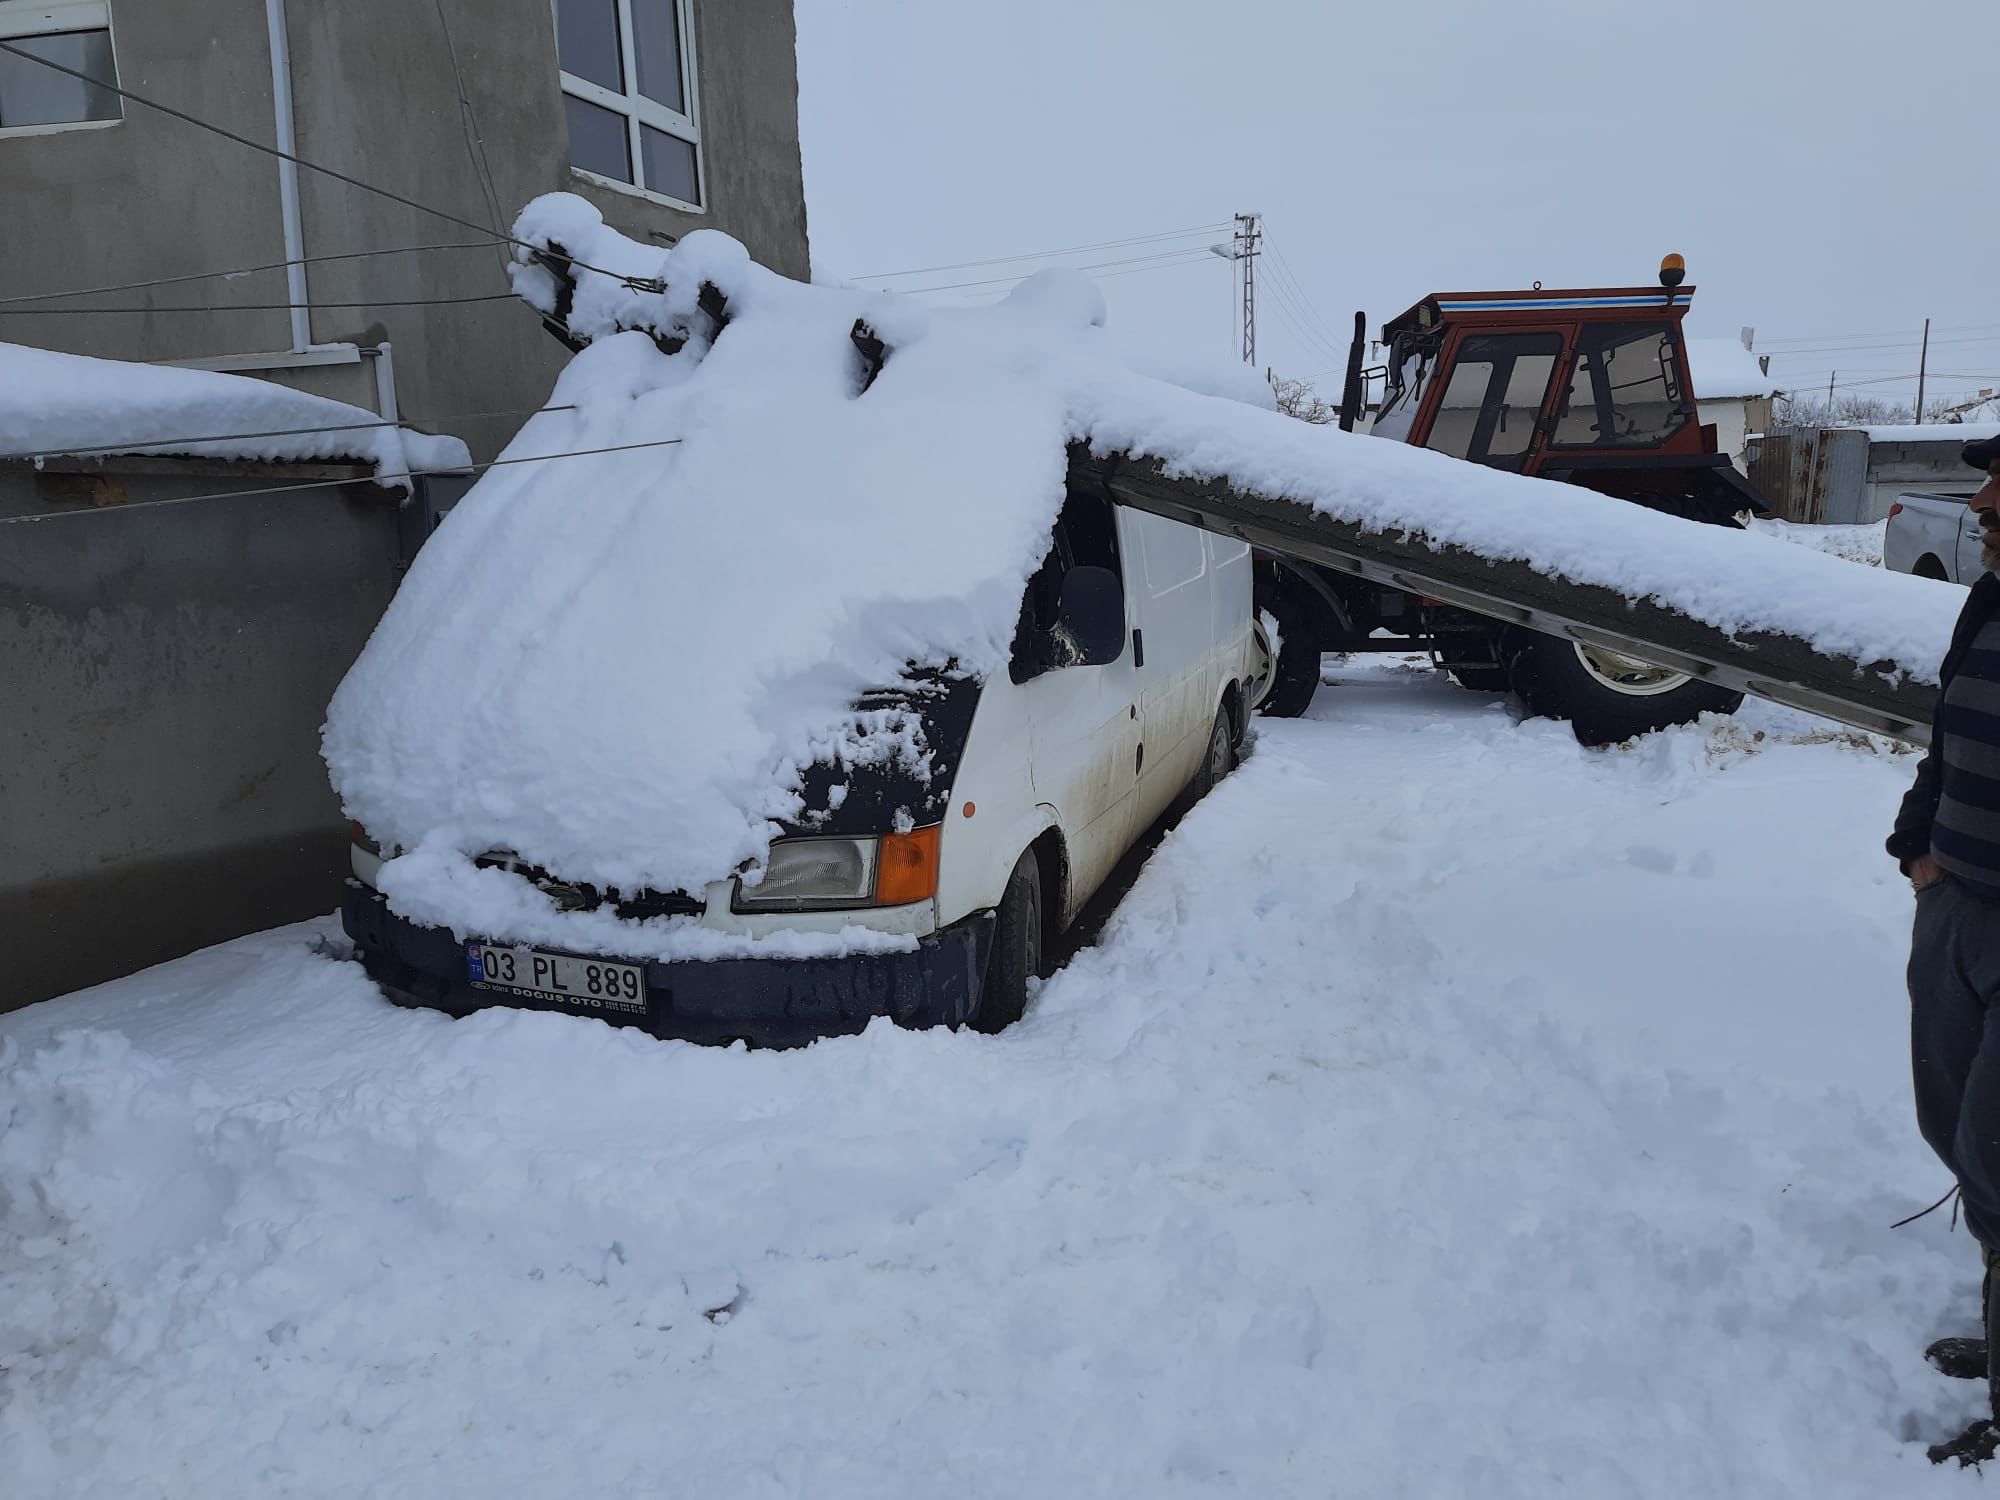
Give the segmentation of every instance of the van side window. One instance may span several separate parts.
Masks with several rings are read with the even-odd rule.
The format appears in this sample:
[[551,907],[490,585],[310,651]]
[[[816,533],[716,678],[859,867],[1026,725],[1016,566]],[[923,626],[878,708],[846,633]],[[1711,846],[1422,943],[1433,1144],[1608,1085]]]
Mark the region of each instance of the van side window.
[[1054,526],[1050,550],[1028,582],[1014,639],[1009,669],[1010,680],[1020,684],[1051,669],[1042,656],[1041,645],[1055,622],[1063,578],[1072,567],[1095,566],[1121,573],[1114,508],[1106,498],[1082,493],[1070,494]]

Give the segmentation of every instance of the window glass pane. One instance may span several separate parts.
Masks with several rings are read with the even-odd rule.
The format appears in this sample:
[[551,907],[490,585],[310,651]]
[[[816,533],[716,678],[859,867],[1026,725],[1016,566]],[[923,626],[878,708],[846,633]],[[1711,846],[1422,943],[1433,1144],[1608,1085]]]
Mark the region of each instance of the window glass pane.
[[1557,333],[1477,335],[1463,339],[1426,447],[1503,468],[1519,468],[1533,441],[1535,428],[1563,342]]
[[1554,441],[1557,446],[1586,446],[1597,442],[1599,423],[1596,364],[1594,357],[1579,353],[1559,409]]
[[687,113],[682,74],[679,29],[679,0],[630,0],[639,92],[682,115]]
[[[0,127],[121,119],[120,99],[108,90],[7,53],[0,53]],[[116,83],[109,30],[9,38],[10,45],[109,83]]]
[[1490,460],[1517,459],[1526,453],[1532,440],[1535,424],[1546,396],[1560,346],[1559,339],[1548,352],[1523,353],[1515,359],[1497,416],[1485,446],[1486,457]]
[[701,203],[696,151],[693,144],[647,126],[641,125],[641,142],[645,178],[644,185],[648,190],[692,204]]
[[570,161],[573,166],[624,182],[633,182],[627,117],[566,94],[564,98],[570,145]]
[[1585,326],[1579,341],[1579,356],[1556,432],[1556,443],[1565,446],[1639,447],[1656,445],[1686,424],[1689,414],[1678,374],[1675,342],[1671,331],[1657,327]]
[[1462,458],[1467,456],[1494,371],[1492,359],[1470,359],[1462,357],[1455,364],[1425,446]]
[[559,63],[563,70],[624,94],[616,0],[557,0],[557,20]]

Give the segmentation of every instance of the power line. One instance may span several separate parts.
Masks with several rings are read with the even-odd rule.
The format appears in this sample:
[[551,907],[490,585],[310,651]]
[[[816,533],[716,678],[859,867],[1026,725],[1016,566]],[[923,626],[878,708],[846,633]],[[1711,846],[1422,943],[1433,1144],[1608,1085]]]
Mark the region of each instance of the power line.
[[419,425],[442,427],[446,422],[518,415],[530,416],[546,412],[576,410],[574,403],[559,406],[452,413],[431,417],[407,417],[394,420],[374,419],[359,422],[281,429],[149,439],[117,444],[85,447],[54,447],[0,454],[0,462],[149,453],[169,448],[297,435],[311,435],[396,427],[415,430]]
[[227,279],[286,268],[293,264],[307,265],[427,251],[478,249],[510,243],[503,236],[474,241],[404,246],[306,257],[257,265],[66,290],[23,294],[0,298],[0,306],[62,298],[147,289],[161,286],[216,279]]
[[[451,469],[415,468],[406,471],[410,477],[449,476],[486,472],[496,467],[639,450],[680,444],[686,439],[676,438],[546,454],[495,459]],[[135,503],[150,506],[164,506],[215,500],[293,493],[349,485],[360,481],[348,479],[314,481],[248,490],[224,491]],[[72,515],[101,513],[93,508],[0,518],[0,525],[47,521]]]
[[1266,245],[1271,254],[1280,279],[1287,282],[1306,315],[1308,323],[1317,329],[1324,341],[1337,350],[1345,350],[1342,342],[1320,313],[1305,289],[1302,282],[1280,250],[1266,234]]
[[1123,247],[1153,241],[1180,238],[1214,232],[1227,226],[1226,221],[1170,231],[979,260],[908,269],[885,273],[877,273],[851,278],[856,281],[870,281],[1011,263],[1025,260],[1042,259]]
[[460,110],[461,125],[468,156],[483,196],[494,233],[498,234],[502,211],[473,107],[468,94],[443,0],[435,0],[435,9],[454,78]]
[[[1137,264],[1143,262],[1175,263],[1203,259],[1209,254],[1205,248],[1163,251],[1150,255],[1085,264],[1071,269],[1087,271]],[[1036,272],[1026,272],[1021,274],[951,284],[895,289],[904,295],[1020,282]],[[1141,269],[1155,268],[1141,265]]]
[[321,301],[306,303],[267,303],[55,308],[22,308],[0,309],[0,317],[37,316],[76,316],[94,314],[215,313],[303,309],[328,310],[444,306],[518,300],[513,292],[503,292],[476,296],[358,301]]
[[[454,224],[484,234],[494,233],[493,229],[279,149],[254,140],[169,105],[165,105],[86,72],[59,64],[6,41],[0,41],[0,51],[38,64],[230,140],[244,146]],[[572,256],[564,257],[573,265],[610,277],[636,290],[656,292],[665,290],[659,278],[637,277],[590,264]],[[506,234],[505,242],[540,254],[544,248]]]
[[[1891,338],[1901,336],[1906,330],[1897,329],[1868,332],[1843,332],[1770,339],[1763,341],[1768,345],[1818,343],[1833,340]],[[2000,324],[1970,325],[1944,331],[1960,334],[1987,333],[2000,333]]]

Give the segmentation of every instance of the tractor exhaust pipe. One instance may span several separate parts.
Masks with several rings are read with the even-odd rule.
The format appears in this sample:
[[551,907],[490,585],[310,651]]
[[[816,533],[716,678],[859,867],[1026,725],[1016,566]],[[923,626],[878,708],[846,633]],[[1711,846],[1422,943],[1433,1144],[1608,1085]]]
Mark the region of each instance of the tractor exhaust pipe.
[[1362,368],[1367,324],[1365,312],[1357,311],[1355,315],[1353,339],[1349,351],[1340,407],[1339,428],[1346,433],[1354,429],[1363,400]]

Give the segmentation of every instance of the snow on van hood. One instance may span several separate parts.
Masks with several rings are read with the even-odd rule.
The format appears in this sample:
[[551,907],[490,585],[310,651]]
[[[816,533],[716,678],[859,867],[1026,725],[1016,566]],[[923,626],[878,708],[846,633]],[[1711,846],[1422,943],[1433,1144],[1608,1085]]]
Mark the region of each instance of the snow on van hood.
[[[1177,473],[1230,477],[1381,531],[1411,530],[1667,604],[1724,630],[1776,629],[1932,680],[1962,592],[1948,585],[1872,572],[1764,537],[1691,524],[1566,486],[1478,468],[1441,455],[1296,422],[1233,398],[1240,383],[1144,373],[1106,335],[1102,298],[1080,272],[1042,272],[987,308],[927,309],[889,293],[799,284],[753,264],[734,240],[703,230],[667,250],[625,240],[580,199],[556,193],[528,205],[516,237],[578,258],[571,288],[525,254],[513,277],[522,298],[588,342],[503,458],[483,477],[430,541],[329,709],[324,753],[349,814],[413,855],[384,866],[383,890],[398,909],[471,931],[500,908],[467,897],[482,883],[446,877],[471,854],[502,846],[572,882],[690,892],[761,859],[782,823],[799,817],[801,769],[810,762],[923,757],[905,735],[867,733],[852,713],[858,695],[919,665],[984,676],[1005,665],[1024,582],[1044,553],[1064,489],[1067,440],[1162,458]],[[891,351],[873,383],[851,333],[859,320]]]

